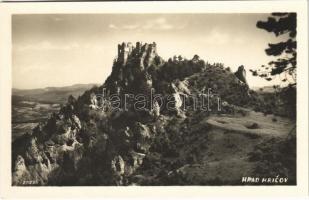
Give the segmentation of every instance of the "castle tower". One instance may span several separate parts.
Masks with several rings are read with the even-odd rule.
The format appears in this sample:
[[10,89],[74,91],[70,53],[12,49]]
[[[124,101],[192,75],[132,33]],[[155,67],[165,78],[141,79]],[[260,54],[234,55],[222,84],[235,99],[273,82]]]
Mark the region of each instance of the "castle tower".
[[140,64],[141,69],[145,68],[143,67],[148,67],[153,61],[157,54],[156,42],[150,43],[146,43],[142,44],[142,42],[136,42],[136,46],[135,48],[131,42],[126,43],[124,42],[120,44],[118,44],[118,55],[117,62],[123,66],[126,65],[127,61],[128,61],[129,57],[135,57],[132,59],[137,59]]
[[130,43],[124,43],[124,42],[120,45],[119,43],[118,46],[118,57],[117,61],[123,64],[124,65],[125,65],[130,54],[132,53],[133,47],[132,43],[128,42]]
[[136,42],[136,51],[138,55],[141,51],[142,43],[143,42]]
[[152,45],[152,52],[153,54],[157,54],[157,47],[155,42],[153,42]]

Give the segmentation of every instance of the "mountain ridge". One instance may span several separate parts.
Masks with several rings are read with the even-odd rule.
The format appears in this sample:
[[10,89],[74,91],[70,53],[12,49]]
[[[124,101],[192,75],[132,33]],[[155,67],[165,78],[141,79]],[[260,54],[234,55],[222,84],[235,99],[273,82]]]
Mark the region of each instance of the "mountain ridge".
[[[112,73],[101,86],[95,86],[85,92],[77,98],[70,95],[65,104],[44,123],[40,124],[29,133],[14,141],[12,155],[12,166],[13,185],[156,185],[184,184],[177,178],[181,167],[199,162],[202,158],[198,152],[199,148],[207,150],[208,132],[212,131],[211,124],[204,123],[205,119],[215,115],[234,115],[239,117],[248,115],[249,111],[241,107],[249,106],[251,101],[255,98],[255,93],[250,90],[243,76],[241,79],[221,64],[210,64],[201,59],[196,54],[191,60],[183,59],[180,55],[165,61],[157,54],[157,47],[155,43],[150,44],[137,42],[135,46],[130,43],[123,43],[118,45],[118,56],[114,61]],[[221,100],[208,106],[207,110],[195,109],[195,100],[190,96],[204,97],[204,92],[211,87]],[[153,99],[149,95],[152,90],[162,95],[162,102]],[[213,185],[216,177],[211,177],[201,183]],[[198,185],[200,181],[188,180],[184,183]],[[237,180],[223,180],[227,184],[237,184]],[[123,102],[125,106],[114,109],[113,105],[121,105]],[[126,102],[128,94],[136,95]],[[120,100],[116,101],[111,98],[116,95]],[[141,100],[135,98],[143,95],[145,99]],[[107,93],[102,97],[105,88]],[[153,166],[154,172],[149,171]],[[169,109],[169,104],[174,109]],[[253,124],[248,124],[249,129]],[[196,141],[197,136],[201,138]]]
[[51,86],[40,88],[23,89],[19,88],[12,88],[12,93],[13,95],[17,93],[24,92],[30,92],[35,91],[33,92],[40,91],[38,92],[42,91],[59,90],[72,89],[81,88],[90,87],[88,86],[92,87],[96,85],[99,85],[99,83],[86,83],[84,84],[79,83],[75,84],[66,86]]

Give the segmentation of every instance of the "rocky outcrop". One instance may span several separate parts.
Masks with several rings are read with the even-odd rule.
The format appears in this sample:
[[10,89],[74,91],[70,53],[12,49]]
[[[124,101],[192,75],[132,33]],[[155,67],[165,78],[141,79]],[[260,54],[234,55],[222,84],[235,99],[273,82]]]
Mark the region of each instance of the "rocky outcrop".
[[180,96],[184,96],[183,93],[181,93],[178,87],[177,88],[173,82],[171,85],[172,95],[172,99],[171,97],[172,102],[173,102],[171,107],[170,107],[167,109],[173,108],[171,109],[177,112],[175,113],[179,116],[181,116],[182,112],[182,109],[181,108],[183,104],[182,97]]
[[247,85],[248,85],[246,78],[246,71],[243,65],[242,65],[240,66],[239,66],[237,71],[234,73],[237,78],[241,81]]
[[27,171],[24,159],[22,156],[18,155],[15,161],[14,166],[15,166],[12,175],[12,184],[15,185],[23,184],[24,180],[25,181],[30,179],[28,177],[30,176],[28,171]]
[[154,117],[156,120],[160,115],[160,106],[158,102],[156,101],[155,100],[152,106],[152,109],[150,111],[150,115]]
[[43,185],[47,183],[48,179],[48,174],[52,171],[54,167],[46,155],[38,145],[35,137],[30,137],[25,140],[26,144],[24,144],[25,152],[19,152],[23,155],[17,155],[14,165],[14,169],[12,177],[12,185]]
[[51,184],[49,179],[51,174],[53,174],[53,179],[60,178],[57,176],[63,176],[58,172],[69,171],[74,172],[77,167],[77,163],[82,157],[82,144],[79,143],[77,138],[82,126],[80,119],[77,115],[73,114],[75,111],[76,101],[74,97],[69,97],[68,102],[57,114],[53,114],[45,124],[42,124],[35,128],[32,133],[20,138],[13,143],[13,159],[15,159],[15,169],[13,173],[13,185],[44,185],[48,183]]
[[[157,51],[157,46],[155,42],[149,44],[145,43],[137,42],[135,46],[130,42],[128,43],[123,43],[118,45],[118,55],[114,62],[112,73],[105,83],[106,88],[110,88],[109,89],[111,93],[120,94],[124,91],[131,90],[132,92],[137,90],[137,85],[142,87],[146,86],[151,87],[153,81],[151,76],[147,71],[152,67],[156,68],[165,63],[162,58],[158,56]],[[133,91],[132,91],[132,86],[134,86]]]
[[121,43],[123,44],[118,44],[118,58],[117,62],[122,63],[120,64],[125,65],[129,56],[132,52],[132,47],[133,49],[132,43]]
[[[118,45],[118,57],[116,62],[122,66],[124,66],[128,64],[128,62],[135,62],[141,70],[143,70],[148,67],[153,63],[154,59],[157,55],[157,50],[156,43],[154,42],[150,44],[147,43],[143,44],[141,42],[137,42],[135,47],[132,43],[126,43],[122,42],[124,43]],[[120,71],[120,77],[122,72],[123,71]]]
[[[232,88],[233,92],[243,93],[243,87],[236,81],[233,74],[223,69],[207,64],[196,55],[192,60],[186,60],[180,56],[176,59],[166,62],[158,55],[156,43],[146,44],[137,41],[135,46],[130,43],[123,43],[118,45],[118,56],[114,61],[112,73],[102,86],[93,88],[87,91],[77,99],[70,95],[67,102],[57,113],[52,114],[47,121],[34,129],[32,133],[16,140],[13,145],[13,185],[29,185],[33,184],[40,185],[126,185],[130,184],[130,177],[136,174],[140,168],[147,166],[146,157],[154,149],[161,149],[165,157],[179,155],[172,141],[177,140],[184,131],[173,131],[178,127],[168,124],[178,120],[187,120],[186,115],[192,115],[196,113],[188,113],[183,108],[182,98],[200,93],[203,88],[216,85],[218,89],[230,103],[236,102],[236,98],[230,98]],[[165,105],[159,105],[158,101],[153,101],[147,96],[145,109],[141,111],[134,110],[134,102],[127,101],[127,109],[110,110],[104,108],[97,97],[102,94],[103,87],[107,90],[105,98],[117,93],[121,98],[128,93],[149,95],[152,88],[157,93],[171,97],[169,106],[173,107],[172,112],[167,112]],[[160,139],[159,144],[154,145],[154,141]]]
[[95,93],[91,93],[90,96],[90,103],[89,107],[92,109],[97,109],[98,107],[98,103],[97,98]]

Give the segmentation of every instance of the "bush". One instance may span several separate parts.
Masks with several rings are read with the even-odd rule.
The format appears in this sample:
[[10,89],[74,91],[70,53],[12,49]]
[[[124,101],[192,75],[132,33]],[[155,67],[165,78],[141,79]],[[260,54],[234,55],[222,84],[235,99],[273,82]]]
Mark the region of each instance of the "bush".
[[256,146],[253,151],[249,155],[249,161],[256,162],[256,167],[254,170],[256,176],[261,177],[275,177],[278,175],[281,177],[286,177],[289,179],[287,184],[292,185],[296,184],[296,139],[295,135],[291,135],[285,139],[274,138],[264,141]]

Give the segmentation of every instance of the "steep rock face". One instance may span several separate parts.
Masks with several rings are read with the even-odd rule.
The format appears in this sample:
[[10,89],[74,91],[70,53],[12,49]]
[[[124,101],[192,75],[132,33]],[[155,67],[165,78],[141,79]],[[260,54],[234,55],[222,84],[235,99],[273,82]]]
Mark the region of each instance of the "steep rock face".
[[22,156],[18,155],[15,161],[14,165],[15,167],[13,172],[12,175],[13,182],[12,183],[13,185],[17,185],[22,184],[21,180],[25,179],[22,177],[28,177],[30,176],[28,171],[27,170],[24,159]]
[[[179,56],[166,62],[157,54],[157,47],[155,43],[147,44],[138,43],[134,46],[130,43],[123,43],[118,46],[118,57],[114,61],[112,73],[102,86],[90,89],[77,99],[69,95],[68,102],[58,112],[51,115],[47,122],[38,126],[29,134],[16,140],[13,145],[12,162],[13,185],[125,185],[132,184],[132,177],[141,166],[145,165],[144,160],[152,149],[161,149],[163,156],[169,156],[179,154],[174,150],[172,140],[178,140],[181,136],[174,132],[171,123],[178,120],[182,121],[187,120],[187,116],[196,115],[196,113],[183,109],[184,103],[191,105],[193,102],[183,102],[182,98],[192,95],[199,95],[206,87],[212,87],[227,101],[231,104],[242,104],[238,95],[248,99],[248,88],[238,83],[235,76],[222,67],[206,63],[197,56],[190,60],[185,59]],[[116,93],[122,99],[128,93],[136,95],[141,94],[146,96],[144,109],[137,112],[135,99],[129,99],[126,103],[126,108],[110,109],[111,101],[107,99]],[[172,96],[174,108],[173,113],[166,109],[166,103],[158,105],[160,101],[151,101],[149,93],[153,90],[157,93],[165,96],[161,100],[166,100],[168,95]],[[101,92],[106,89],[103,99]],[[166,145],[161,146],[158,142]]]
[[118,45],[118,55],[117,59],[115,59],[112,73],[110,77],[106,80],[106,85],[111,91],[111,92],[120,94],[124,90],[130,89],[130,87],[134,87],[134,90],[136,90],[136,85],[140,83],[139,79],[144,81],[143,82],[150,87],[152,86],[152,80],[150,75],[147,71],[151,66],[156,67],[160,67],[163,63],[163,59],[158,56],[156,43],[154,42],[150,44],[146,43],[137,42],[135,46],[130,43],[123,43]]
[[[53,174],[55,180],[63,175],[57,173],[65,170],[74,172],[77,162],[80,160],[83,146],[77,140],[77,135],[81,128],[81,123],[78,117],[74,114],[73,114],[76,101],[73,96],[69,96],[67,104],[57,114],[53,114],[45,124],[42,124],[35,128],[31,134],[27,134],[20,138],[15,142],[13,144],[13,149],[12,160],[16,159],[17,165],[24,159],[25,167],[25,171],[28,176],[13,176],[13,184],[20,185],[46,185],[49,181],[49,175]],[[16,170],[12,173],[17,173],[21,170]]]
[[248,85],[246,78],[246,71],[243,65],[239,66],[237,71],[234,73],[237,78],[244,83]]

